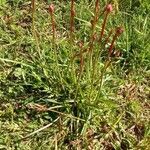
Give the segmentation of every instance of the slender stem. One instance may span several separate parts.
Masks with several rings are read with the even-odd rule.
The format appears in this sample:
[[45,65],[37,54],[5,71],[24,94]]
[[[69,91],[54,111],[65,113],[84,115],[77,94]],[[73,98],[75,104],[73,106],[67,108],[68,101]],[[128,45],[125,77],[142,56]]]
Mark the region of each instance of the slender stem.
[[73,35],[74,31],[74,19],[75,13],[74,4],[74,0],[71,0],[71,4],[70,17],[70,41],[72,45],[74,39]]
[[57,50],[56,43],[56,25],[54,15],[54,6],[52,3],[49,7],[49,12],[51,17],[52,31],[52,44],[54,52],[54,57],[56,58],[54,58],[56,62],[56,70],[61,81],[61,85],[64,90],[63,81],[61,80],[63,80],[60,72],[58,58]]
[[95,15],[98,20],[99,7],[99,0],[96,0],[95,5],[95,14],[97,15]]
[[[70,8],[71,6],[70,11],[70,55],[71,59],[70,63],[71,69],[71,75],[73,79],[73,80],[76,84],[77,81],[76,76],[74,63],[74,59],[72,59],[73,57],[72,58],[73,53],[73,49],[74,37],[74,32],[75,26],[74,25],[75,11],[75,0],[71,0],[71,4]],[[70,68],[69,66],[68,69]]]
[[[70,15],[70,49],[71,55],[70,55],[72,59],[73,52],[74,35],[74,23],[75,11],[74,4],[74,0],[71,0],[71,4]],[[73,58],[70,63],[71,65],[71,75],[75,84],[77,81],[75,70],[74,61],[74,60]],[[73,106],[73,113],[76,118],[78,114],[78,108],[77,104],[76,95],[75,96]],[[74,120],[73,122],[73,132],[74,134],[77,130],[77,124]],[[77,85],[78,87],[78,82]],[[76,92],[77,94],[77,91]]]
[[[88,52],[89,56],[88,69],[88,73],[90,73],[92,72],[92,74],[93,75],[89,74],[89,77],[91,81],[90,80],[91,84],[91,91],[93,91],[93,84],[94,78],[93,73],[94,75],[93,71],[94,73],[93,66],[93,54],[94,42],[96,38],[96,34],[95,31],[96,25],[98,21],[99,15],[99,9],[100,11],[99,6],[99,0],[96,0],[95,4],[94,15],[94,16],[91,22],[91,34],[89,46],[89,54]],[[92,92],[90,92],[89,95],[89,101],[91,98]]]
[[112,12],[113,8],[111,4],[107,4],[109,5],[106,5],[105,11],[106,11],[105,17],[102,25],[102,29],[100,35],[99,42],[101,42],[104,35],[105,25],[106,27],[106,22],[108,18],[109,13]]
[[104,48],[105,48],[108,43],[113,32],[113,30],[111,30],[108,35],[105,41]]
[[100,81],[99,84],[100,82],[99,86],[99,90],[101,90],[103,79],[103,77],[105,73],[111,62],[111,60],[109,58],[105,63],[105,64],[100,77]]
[[89,53],[92,53],[93,51],[93,46],[95,38],[95,31],[94,33],[96,25],[98,21],[99,7],[99,0],[96,0],[95,4],[94,17],[92,21],[91,22],[91,26],[92,24],[91,28],[92,32],[91,30],[91,34],[89,46]]
[[56,34],[55,21],[53,13],[51,13],[51,17],[52,29],[53,43],[53,48],[55,53],[55,57],[57,55],[56,46]]
[[107,69],[110,65],[111,64],[111,60],[109,59],[105,62],[104,67],[101,73],[99,81],[99,87],[98,92],[95,99],[97,103],[97,99],[101,92],[102,85],[103,83],[103,78],[105,73]]
[[108,16],[109,13],[107,11],[103,22],[101,31],[100,35],[99,42],[101,42],[103,37],[106,24]]
[[[104,31],[106,27],[106,23],[107,23],[108,15],[109,15],[110,11],[106,11],[105,17],[104,17],[103,23],[102,23],[102,28],[101,28],[100,37],[99,37],[100,48],[101,48],[101,42],[102,42],[102,39],[104,35]],[[96,64],[98,62],[99,56],[100,56],[101,50],[98,51],[97,54],[96,58],[95,58],[95,61],[93,65],[93,76],[95,76]],[[109,34],[108,38],[106,40],[109,40],[110,37],[112,33],[112,31]],[[102,73],[102,74],[104,74]],[[107,8],[107,7],[106,7]],[[103,75],[102,75],[103,76]],[[103,77],[102,78],[103,78]]]
[[[109,14],[113,9],[111,4],[108,4],[105,9],[104,12],[106,12],[105,15],[102,25],[101,31],[100,32],[100,36],[98,41],[100,46],[100,49],[103,47],[101,47],[102,41],[102,39],[104,35],[104,30],[105,32],[106,25],[108,18]],[[96,58],[95,56],[95,61],[93,65],[94,71],[93,72],[93,76],[95,74],[95,70],[96,64],[98,61],[101,51],[102,50],[99,50],[97,53]]]
[[115,34],[112,41],[110,46],[108,50],[108,57],[110,57],[112,53],[114,44],[116,39],[117,39],[117,34]]
[[101,74],[99,82],[99,90],[97,95],[96,98],[96,100],[99,95],[101,91],[102,84],[103,80],[103,77],[108,67],[110,66],[111,62],[111,56],[113,52],[113,50],[114,44],[117,38],[123,31],[124,30],[120,27],[119,26],[116,30],[115,35],[114,35],[110,46],[108,50],[108,54],[107,59],[105,63],[104,67]]
[[81,45],[80,50],[80,55],[79,53],[80,57],[80,68],[78,77],[77,81],[76,92],[75,98],[76,100],[77,96],[79,88],[80,79],[81,79],[84,67],[84,60],[83,53],[82,49],[83,49]]
[[40,51],[39,41],[36,33],[35,26],[35,11],[36,9],[35,0],[31,0],[32,10],[32,32],[34,39],[35,37],[36,44],[38,51],[39,56],[41,59],[41,51],[40,53],[41,49]]

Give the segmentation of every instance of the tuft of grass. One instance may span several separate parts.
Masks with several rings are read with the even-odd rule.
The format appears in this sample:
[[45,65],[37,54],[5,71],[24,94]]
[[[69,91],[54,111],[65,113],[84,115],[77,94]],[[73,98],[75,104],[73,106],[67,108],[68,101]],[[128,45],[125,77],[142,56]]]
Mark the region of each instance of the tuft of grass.
[[40,1],[18,0],[20,1],[3,1],[3,6],[0,6],[0,13],[1,17],[0,24],[0,102],[0,149],[103,149],[149,149],[149,139],[150,129],[149,122],[150,118],[149,105],[149,46],[149,8],[150,6],[147,0],[135,2],[129,0],[130,4],[126,1],[113,0],[111,4],[96,0],[91,1],[86,0],[80,1],[52,1],[51,3]]

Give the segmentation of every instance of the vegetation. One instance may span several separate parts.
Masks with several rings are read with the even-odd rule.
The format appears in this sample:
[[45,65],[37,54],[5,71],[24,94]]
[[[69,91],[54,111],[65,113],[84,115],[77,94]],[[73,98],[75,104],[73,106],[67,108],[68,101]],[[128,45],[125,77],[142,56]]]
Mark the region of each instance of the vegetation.
[[149,150],[150,140],[150,111],[149,96],[150,54],[149,50],[150,46],[149,42],[150,28],[150,5],[148,0],[113,0],[109,1],[91,0],[50,1],[22,0],[1,0],[0,3],[0,93],[0,149],[12,150],[15,149],[27,150],[58,149],[82,149],[97,150],[101,149],[108,150],[126,150],[130,149]]

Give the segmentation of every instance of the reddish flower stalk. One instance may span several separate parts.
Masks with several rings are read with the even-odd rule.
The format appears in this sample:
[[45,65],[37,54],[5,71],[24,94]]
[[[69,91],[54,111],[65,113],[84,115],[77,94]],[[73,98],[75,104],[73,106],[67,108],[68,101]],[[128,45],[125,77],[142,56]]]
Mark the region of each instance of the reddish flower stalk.
[[93,27],[92,25],[93,30],[94,30],[99,17],[99,0],[96,0],[95,5],[94,16],[93,25],[92,23]]
[[110,57],[113,51],[114,44],[118,36],[120,36],[123,31],[123,28],[119,27],[117,27],[116,30],[115,35],[114,35],[110,46],[108,50],[109,52],[108,56]]
[[92,53],[95,39],[96,39],[96,33],[93,33],[93,34],[91,35],[90,42],[89,46],[90,44],[89,48],[89,52]]
[[74,28],[74,21],[75,11],[74,4],[74,0],[71,0],[71,4],[70,17],[70,41],[73,42],[73,38]]
[[95,14],[99,12],[99,0],[96,0],[95,5]]
[[53,45],[54,54],[54,58],[56,62],[56,70],[60,79],[61,85],[62,85],[62,89],[64,89],[62,78],[58,63],[58,57],[56,45],[56,25],[54,15],[54,5],[52,4],[50,5],[49,6],[49,10],[48,8],[51,17],[52,31],[53,39],[52,43],[53,41],[52,45],[53,43],[52,47]]
[[110,57],[113,51],[114,44],[116,39],[117,39],[117,35],[115,34],[112,41],[110,46],[108,50],[109,51],[108,56]]
[[76,94],[75,98],[77,98],[79,88],[80,80],[81,79],[84,68],[84,57],[83,53],[84,53],[83,47],[84,43],[80,41],[79,44],[80,51],[79,55],[80,61],[80,65],[78,77],[77,82],[76,90]]
[[111,62],[111,59],[109,58],[111,55],[113,51],[114,42],[115,42],[118,36],[120,36],[123,31],[124,30],[120,27],[117,27],[116,29],[115,36],[114,34],[113,39],[109,48],[109,52],[108,57],[106,61],[103,69],[100,77],[100,83],[99,92],[100,94],[103,79],[104,74],[109,66],[110,66]]
[[95,30],[97,22],[98,22],[100,9],[100,4],[99,0],[96,0],[95,3],[94,15],[92,20],[91,21],[91,35],[89,45],[88,51],[89,53],[89,66],[92,66],[93,63],[93,69],[92,78],[92,82],[91,86],[93,84],[93,80],[95,72],[95,61],[94,63],[95,59],[93,62],[93,52],[94,42],[96,38],[96,35]]
[[94,30],[95,30],[96,25],[98,21],[99,15],[99,0],[96,0],[95,5],[94,16],[93,20],[91,20],[92,31],[90,41],[89,52],[91,53],[92,52],[94,40],[96,39],[95,36]]
[[[105,17],[104,17],[103,23],[102,23],[102,28],[100,33],[100,36],[98,41],[101,42],[102,38],[104,34],[104,29],[105,29],[106,23],[107,22],[107,19],[110,12],[114,9],[113,9],[111,4],[108,4],[104,10],[102,14],[105,13]],[[97,56],[96,56],[95,63],[94,63],[94,67],[93,67],[94,69],[93,69],[94,71],[93,72],[95,72],[95,65],[96,65],[96,63],[97,62],[100,54],[100,51],[98,51]],[[109,36],[111,36],[112,33],[110,32],[110,35]],[[109,37],[108,37],[108,40],[109,40]],[[106,12],[106,13],[105,12]],[[94,73],[93,74],[94,74]]]
[[54,12],[54,5],[52,3],[49,7],[49,11],[51,18],[52,27],[53,39],[53,45],[55,42],[55,38],[56,30],[55,25]]
[[108,17],[109,13],[112,12],[113,9],[111,4],[108,4],[105,9],[106,12],[104,20],[102,25],[102,29],[100,35],[99,41],[101,41],[104,34],[104,32],[106,24]]
[[105,41],[105,43],[104,48],[106,45],[106,43],[107,45],[110,40],[111,34],[112,36],[113,31],[111,30],[108,35]]
[[32,9],[34,10],[35,8],[35,0],[31,0]]

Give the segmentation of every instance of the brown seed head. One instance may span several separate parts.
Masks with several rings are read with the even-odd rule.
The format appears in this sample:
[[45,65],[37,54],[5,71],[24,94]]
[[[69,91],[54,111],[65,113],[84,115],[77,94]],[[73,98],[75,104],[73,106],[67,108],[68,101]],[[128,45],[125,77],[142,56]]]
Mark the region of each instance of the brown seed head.
[[49,11],[50,13],[54,13],[54,5],[52,4],[50,5],[49,6]]
[[81,41],[80,40],[78,44],[81,49],[83,46],[83,42]]
[[123,29],[122,27],[117,27],[116,30],[116,34],[118,35],[122,34],[124,30]]
[[113,9],[112,4],[108,4],[106,7],[106,11],[109,13],[112,12]]

